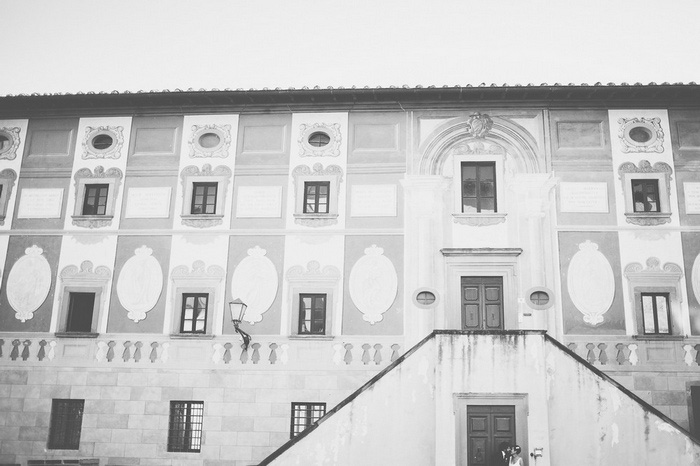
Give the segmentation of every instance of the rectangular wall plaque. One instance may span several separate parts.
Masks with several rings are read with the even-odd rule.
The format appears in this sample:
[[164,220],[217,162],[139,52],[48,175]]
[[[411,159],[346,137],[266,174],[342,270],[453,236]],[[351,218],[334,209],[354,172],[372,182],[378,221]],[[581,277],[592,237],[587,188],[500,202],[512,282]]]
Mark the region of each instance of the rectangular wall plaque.
[[126,205],[125,218],[169,218],[170,212],[171,187],[132,187],[127,190],[127,201]]
[[607,183],[603,182],[562,182],[560,185],[560,208],[561,212],[600,213],[609,213]]
[[353,185],[351,188],[351,203],[350,207],[351,217],[366,217],[397,216],[397,189],[396,185]]
[[282,186],[240,186],[237,191],[236,218],[281,218]]
[[700,214],[700,183],[696,182],[684,182],[683,185],[685,201],[686,214]]
[[62,209],[63,188],[25,188],[21,190],[17,216],[19,218],[60,218]]

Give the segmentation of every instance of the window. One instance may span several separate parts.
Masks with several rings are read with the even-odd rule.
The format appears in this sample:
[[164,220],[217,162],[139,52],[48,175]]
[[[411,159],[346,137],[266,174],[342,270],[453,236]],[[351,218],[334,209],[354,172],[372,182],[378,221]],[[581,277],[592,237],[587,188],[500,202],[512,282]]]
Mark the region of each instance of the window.
[[72,224],[77,226],[91,228],[97,228],[111,225],[115,210],[119,186],[123,175],[119,168],[110,168],[106,170],[101,166],[96,166],[94,172],[87,168],[79,169],[74,176],[75,182],[75,206]]
[[196,294],[183,294],[183,305],[180,329],[180,333],[206,333],[208,294],[204,293]]
[[329,213],[329,196],[330,182],[304,182],[304,206],[303,213]]
[[662,334],[667,335],[671,334],[670,316],[669,293],[641,293],[642,309],[643,325],[645,334]]
[[311,227],[322,227],[338,223],[339,204],[342,203],[340,185],[342,181],[343,171],[338,165],[328,165],[325,169],[321,163],[315,163],[312,168],[307,165],[299,165],[292,170],[295,197],[294,212],[295,223]]
[[168,452],[200,452],[202,440],[202,429],[204,401],[170,401],[170,409],[168,439]]
[[631,162],[624,162],[618,169],[623,188],[625,199],[625,216],[628,223],[644,226],[659,225],[671,222],[671,168],[667,163],[657,162],[653,166],[646,160],[641,160],[638,166]]
[[48,449],[75,450],[79,449],[83,413],[84,409],[84,400],[70,399],[53,399],[51,413],[48,445]]
[[109,189],[109,185],[105,184],[89,184],[85,186],[84,200],[83,204],[82,215],[105,215]]
[[633,204],[634,212],[660,212],[659,199],[659,193],[658,180],[641,180],[635,179],[631,181],[632,186]]
[[326,403],[300,403],[292,402],[292,408],[290,437],[293,438],[305,430],[314,423],[324,416],[326,409]]
[[75,292],[69,293],[69,300],[68,315],[66,325],[66,332],[91,332],[92,328],[92,322],[95,299],[95,293]]
[[325,335],[326,311],[326,294],[299,294],[299,320],[298,335]]
[[193,189],[191,209],[191,214],[215,214],[216,212],[218,183],[214,182],[208,182],[206,183],[193,183]]
[[463,162],[461,165],[461,172],[462,188],[461,192],[462,200],[462,213],[493,213],[497,212],[496,199],[496,189],[495,162]]
[[313,133],[309,136],[307,140],[309,145],[316,147],[324,147],[330,143],[330,136],[323,132],[319,131]]

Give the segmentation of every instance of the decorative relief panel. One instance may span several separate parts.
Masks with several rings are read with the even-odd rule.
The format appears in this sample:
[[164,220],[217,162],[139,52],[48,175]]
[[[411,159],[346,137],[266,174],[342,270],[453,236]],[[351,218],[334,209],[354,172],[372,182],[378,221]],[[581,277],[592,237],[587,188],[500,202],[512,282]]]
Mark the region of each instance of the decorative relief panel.
[[639,263],[631,263],[626,266],[624,270],[624,275],[628,279],[630,288],[630,296],[634,296],[634,289],[641,286],[672,287],[676,290],[676,296],[681,299],[680,286],[680,279],[683,274],[682,268],[678,265],[674,263],[666,263],[661,267],[659,259],[655,257],[649,257],[646,262],[646,269]]
[[493,121],[488,114],[482,114],[477,112],[468,117],[466,131],[468,136],[481,139],[486,137],[493,126]]
[[615,295],[615,281],[612,268],[606,257],[599,251],[596,243],[587,240],[579,245],[579,251],[573,256],[569,265],[567,280],[567,286],[572,302],[583,315],[583,321],[593,326],[601,324],[604,320],[604,314],[610,309]]
[[13,160],[16,158],[18,149],[20,144],[20,127],[0,127],[0,160]]
[[297,140],[299,144],[300,152],[300,156],[305,157],[331,156],[336,157],[340,155],[340,148],[341,140],[340,125],[336,123],[332,124],[316,123],[312,125],[300,124],[300,134]]
[[93,264],[91,261],[87,260],[81,263],[80,267],[73,265],[66,266],[60,273],[59,276],[64,283],[77,284],[84,286],[90,285],[96,283],[103,283],[109,280],[111,276],[111,272],[109,268],[104,266],[99,266],[93,270]]
[[208,125],[192,125],[192,133],[189,142],[190,149],[189,156],[193,158],[213,157],[224,158],[228,157],[231,143],[231,125],[222,125],[210,124]]
[[354,264],[349,277],[349,293],[353,302],[363,315],[363,319],[373,325],[383,319],[383,313],[390,309],[396,298],[398,290],[398,280],[397,273],[393,264],[388,258],[383,255],[384,250],[375,245],[364,250],[365,254]]
[[271,260],[266,257],[266,250],[257,246],[247,250],[248,256],[242,260],[234,270],[231,281],[231,295],[234,299],[239,298],[248,306],[244,320],[251,324],[262,321],[264,313],[272,306],[278,291],[278,275],[277,270]]
[[620,126],[618,134],[621,144],[621,150],[626,153],[635,152],[649,153],[650,152],[663,153],[664,134],[660,124],[660,118],[634,118],[620,118],[618,122]]
[[321,281],[325,281],[336,282],[340,279],[341,275],[340,271],[335,267],[330,265],[324,266],[321,270],[320,263],[317,261],[313,260],[308,262],[306,269],[299,265],[291,267],[287,271],[286,276],[289,281],[302,282],[308,280],[316,282]]
[[137,323],[146,318],[148,312],[154,308],[157,303],[163,288],[163,276],[162,269],[156,258],[152,256],[153,250],[144,245],[134,251],[134,255],[126,261],[119,275],[117,283],[117,295],[121,304],[128,312],[128,318]]
[[172,281],[179,281],[184,283],[185,285],[187,280],[206,279],[204,280],[213,279],[218,280],[222,279],[225,275],[224,269],[220,266],[214,265],[207,267],[203,261],[198,260],[193,262],[192,269],[185,265],[179,265],[172,270],[171,277]]
[[43,255],[43,249],[34,245],[24,250],[25,254],[15,263],[9,273],[6,287],[6,291],[9,304],[16,312],[15,317],[22,322],[31,319],[34,313],[46,299],[50,291],[52,275],[50,265]]
[[85,137],[82,144],[83,148],[82,159],[117,159],[121,157],[121,150],[124,142],[122,126],[105,126],[95,127],[87,126]]

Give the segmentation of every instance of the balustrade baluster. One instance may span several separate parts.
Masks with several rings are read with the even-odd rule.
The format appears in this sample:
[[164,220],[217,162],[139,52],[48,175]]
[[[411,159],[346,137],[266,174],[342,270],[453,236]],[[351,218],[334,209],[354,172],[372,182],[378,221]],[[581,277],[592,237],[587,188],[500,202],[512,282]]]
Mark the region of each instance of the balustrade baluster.
[[375,344],[374,347],[375,351],[373,359],[376,365],[380,365],[382,361],[381,350],[383,345],[379,344]]
[[278,346],[276,343],[270,343],[269,347],[270,349],[269,363],[272,365],[276,364],[277,358],[276,350]]
[[133,356],[134,362],[139,362],[141,358],[141,348],[144,344],[140,341],[139,341],[134,344],[136,348]]
[[114,358],[114,346],[115,348],[117,342],[113,341],[108,342],[108,343],[107,360],[108,362],[112,362]]
[[157,359],[157,353],[158,343],[156,342],[152,342],[151,345],[150,345],[152,349],[149,355],[149,359],[153,364]]
[[364,365],[368,365],[370,361],[369,349],[372,347],[368,344],[366,343],[362,345],[362,347],[363,351],[361,359]]
[[695,345],[696,354],[695,357],[695,363],[698,365],[700,365],[700,344],[696,344],[698,345]]
[[251,345],[253,349],[252,360],[253,364],[258,364],[260,360],[260,358],[259,349],[261,345],[258,343],[254,343]]
[[225,343],[224,345],[224,349],[223,360],[225,364],[229,364],[232,359],[231,350],[233,346],[231,343]]
[[2,339],[0,339],[0,358],[4,357],[3,356],[3,349],[2,349],[4,344],[4,340]]
[[40,348],[39,349],[37,356],[38,361],[44,361],[42,360],[46,357],[45,348],[47,344],[46,340],[41,340],[39,343]]
[[392,352],[391,356],[390,361],[393,362],[397,359],[398,359],[399,355],[400,345],[398,344],[394,344],[392,345],[391,346]]
[[585,345],[587,349],[588,349],[586,357],[587,361],[592,365],[594,365],[596,361],[595,351],[594,353],[595,346],[593,343],[589,343]]
[[601,342],[598,346],[599,350],[599,354],[598,358],[601,365],[606,365],[608,361],[608,357],[606,352],[607,344]]
[[12,341],[12,343],[13,347],[10,354],[10,359],[14,361],[19,357],[19,350],[20,340],[16,339]]
[[242,343],[241,345],[240,345],[242,349],[241,354],[239,359],[242,364],[246,364],[248,362],[249,358],[248,351],[244,346]]
[[28,360],[30,356],[30,352],[29,347],[31,345],[31,341],[26,339],[23,343],[23,348],[21,356],[23,361],[27,361]]
[[131,351],[130,349],[131,345],[131,341],[127,341],[123,343],[124,349],[122,356],[122,358],[124,362],[128,362],[131,357]]
[[353,357],[351,351],[353,349],[353,345],[349,343],[348,343],[344,345],[345,349],[344,361],[348,366],[353,361]]
[[624,365],[627,361],[627,359],[625,355],[625,351],[626,345],[622,343],[617,343],[619,344],[616,344],[617,351],[616,356],[616,360],[619,365]]

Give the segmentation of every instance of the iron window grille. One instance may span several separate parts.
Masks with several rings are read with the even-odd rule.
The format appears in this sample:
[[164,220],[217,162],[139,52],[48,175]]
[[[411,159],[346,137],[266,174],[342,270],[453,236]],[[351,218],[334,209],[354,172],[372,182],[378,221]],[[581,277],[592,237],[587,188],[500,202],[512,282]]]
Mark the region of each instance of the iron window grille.
[[208,298],[208,294],[204,293],[199,293],[195,294],[183,294],[183,305],[180,330],[180,333],[206,333],[207,316]]
[[299,320],[298,335],[325,335],[326,311],[326,294],[299,294]]
[[48,449],[71,450],[79,450],[82,423],[82,418],[84,410],[84,400],[74,399],[53,399],[51,413],[48,445]]
[[670,335],[671,331],[670,312],[669,297],[668,293],[641,293],[643,324],[645,334],[653,334]]
[[658,180],[641,179],[643,180],[631,180],[634,212],[660,212],[659,191],[659,185]]
[[108,184],[87,184],[85,186],[83,207],[82,211],[82,215],[106,215],[107,202],[108,198],[109,186]]
[[322,181],[318,182],[304,182],[304,204],[303,213],[329,213],[329,202],[330,182],[326,181]]
[[326,403],[303,403],[293,402],[292,406],[290,438],[293,438],[302,432],[325,415],[326,407]]
[[469,213],[476,212],[493,213],[497,212],[496,191],[495,162],[464,162],[461,164],[462,196],[462,213]]
[[216,212],[218,182],[213,182],[199,183],[197,182],[193,184],[192,195],[191,214],[215,214]]
[[202,441],[202,432],[204,401],[170,401],[170,410],[167,452],[200,452]]

